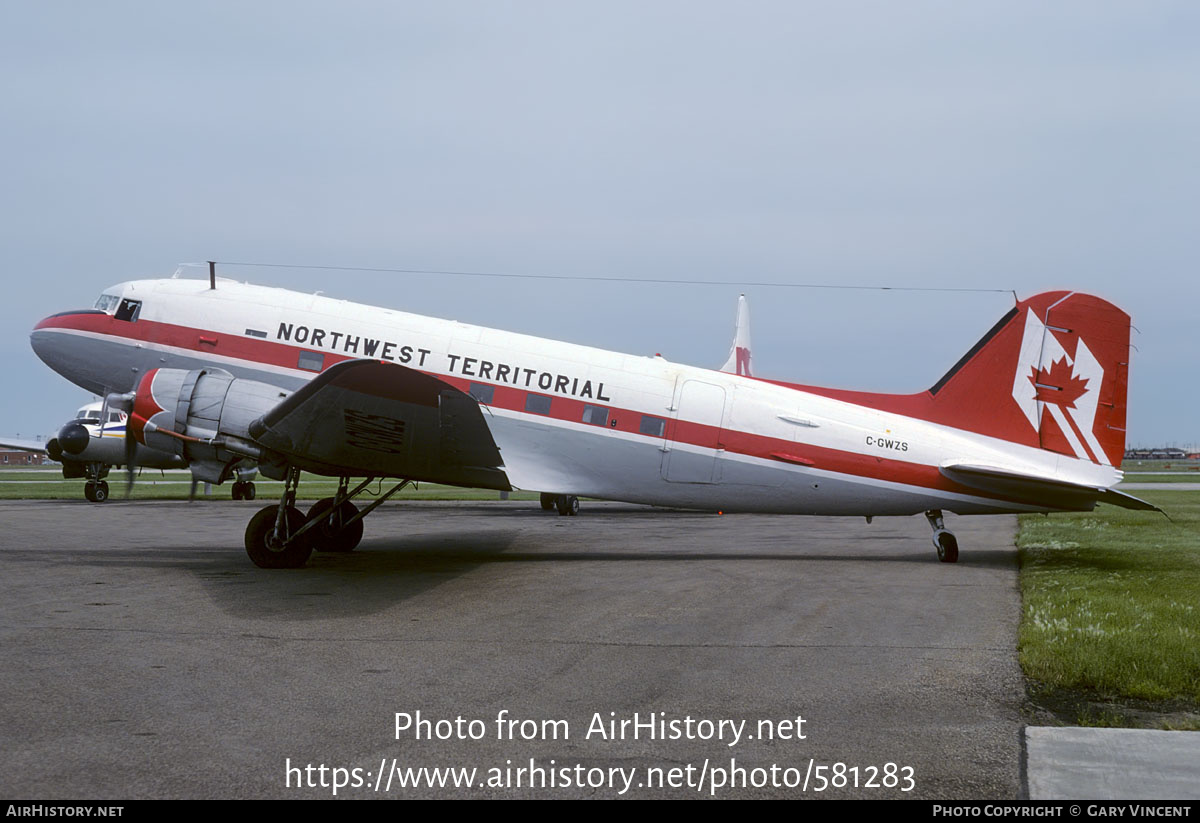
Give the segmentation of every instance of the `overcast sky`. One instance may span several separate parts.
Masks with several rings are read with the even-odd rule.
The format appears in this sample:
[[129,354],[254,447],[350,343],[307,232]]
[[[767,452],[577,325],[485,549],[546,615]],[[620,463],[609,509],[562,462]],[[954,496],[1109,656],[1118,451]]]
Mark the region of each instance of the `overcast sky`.
[[[271,3],[6,3],[0,6],[0,216],[5,294],[0,434],[54,432],[88,396],[38,362],[28,344],[29,329],[45,314],[91,305],[103,287],[128,279],[169,276],[179,263],[209,259],[563,275],[1013,289],[1022,297],[1060,287],[1099,294],[1132,313],[1137,329],[1131,373],[1129,442],[1135,444],[1200,442],[1198,231],[1200,212],[1200,5],[1183,2],[727,2]],[[221,267],[230,276],[593,345],[717,368],[728,352],[738,288],[555,282]],[[755,366],[760,377],[904,393],[930,387],[1012,304],[1011,294],[943,294],[750,287]]]

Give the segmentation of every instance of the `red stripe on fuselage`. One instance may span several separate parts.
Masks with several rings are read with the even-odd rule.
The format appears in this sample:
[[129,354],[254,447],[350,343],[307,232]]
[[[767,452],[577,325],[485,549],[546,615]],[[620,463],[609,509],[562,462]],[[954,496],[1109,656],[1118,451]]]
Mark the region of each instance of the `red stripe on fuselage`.
[[[468,393],[472,382],[495,388],[491,406],[523,414],[532,419],[547,417],[586,426],[582,421],[585,405],[598,405],[609,409],[608,425],[594,428],[610,428],[656,441],[660,438],[640,433],[642,415],[666,420],[665,440],[779,462],[773,453],[786,452],[811,460],[813,468],[849,475],[1004,502],[1020,502],[1013,499],[957,484],[944,477],[936,467],[807,444],[621,408],[599,401],[589,401],[437,372],[423,372]],[[361,358],[318,349],[141,319],[134,322],[119,321],[105,314],[67,314],[44,319],[34,328],[74,330],[99,334],[126,341],[135,341],[183,349],[203,357],[215,354],[257,365],[275,366],[304,375],[316,374],[296,367],[301,350],[325,354],[324,368],[342,361]],[[550,415],[541,415],[525,411],[525,399],[531,393],[553,398]],[[218,339],[216,346],[206,341],[201,349],[201,337]]]

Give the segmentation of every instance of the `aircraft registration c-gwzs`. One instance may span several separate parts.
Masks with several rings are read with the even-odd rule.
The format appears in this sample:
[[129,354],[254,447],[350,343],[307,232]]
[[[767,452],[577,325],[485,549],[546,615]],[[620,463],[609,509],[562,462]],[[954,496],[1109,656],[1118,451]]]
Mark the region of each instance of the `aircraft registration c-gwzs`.
[[[94,309],[56,314],[39,322],[30,337],[37,356],[66,378],[129,414],[129,431],[144,445],[180,456],[198,480],[219,484],[253,468],[285,483],[281,501],[254,514],[244,537],[250,560],[265,568],[302,567],[313,551],[350,551],[361,539],[363,517],[410,481],[424,481],[469,487],[542,492],[542,506],[575,515],[579,496],[714,511],[866,516],[927,514],[940,560],[957,561],[958,541],[944,526],[942,510],[966,514],[1091,510],[1098,501],[1144,510],[1154,506],[1115,490],[1124,449],[1130,317],[1099,297],[1063,291],[1040,294],[1018,303],[930,390],[909,395],[878,394],[782,383],[748,376],[749,355],[731,354],[737,373],[727,373],[289,291],[217,279],[175,279],[132,281],[105,290]],[[301,470],[339,478],[339,492],[303,514],[294,506]],[[352,501],[379,477],[396,479],[392,489],[361,510]]]

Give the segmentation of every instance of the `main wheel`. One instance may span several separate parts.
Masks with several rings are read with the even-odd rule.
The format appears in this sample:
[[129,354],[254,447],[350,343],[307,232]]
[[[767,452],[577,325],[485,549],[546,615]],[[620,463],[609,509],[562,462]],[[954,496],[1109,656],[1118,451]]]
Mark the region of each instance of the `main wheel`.
[[351,501],[346,501],[334,512],[335,498],[324,498],[315,503],[308,512],[307,520],[322,518],[323,522],[311,529],[309,533],[314,535],[312,542],[316,551],[349,553],[354,550],[361,541],[363,533],[363,520],[361,519],[347,526],[342,525],[358,514],[358,509]]
[[559,515],[564,516],[574,516],[578,514],[580,507],[578,498],[575,496],[565,495],[561,495],[556,498],[555,503]]
[[938,535],[937,552],[940,561],[946,563],[955,563],[958,559],[958,544],[955,536],[948,532],[943,532]]
[[243,485],[239,480],[232,485],[231,494],[231,499],[236,501],[237,500],[243,500]]
[[96,482],[89,481],[85,484],[84,491],[84,497],[90,502],[97,502],[96,497]]
[[[262,509],[253,516],[246,529],[245,544],[248,556],[257,567],[271,569],[303,567],[312,553],[312,544],[307,534],[285,546],[284,541],[274,534],[279,505],[272,505]],[[285,514],[287,534],[293,534],[304,525],[305,517],[297,508],[289,507]]]
[[251,481],[245,481],[243,485],[242,499],[253,501],[256,497],[256,485]]
[[109,487],[107,482],[101,479],[95,486],[93,497],[94,502],[105,502],[109,497]]
[[540,493],[540,506],[543,511],[551,511],[555,509],[556,505],[556,495],[548,493]]

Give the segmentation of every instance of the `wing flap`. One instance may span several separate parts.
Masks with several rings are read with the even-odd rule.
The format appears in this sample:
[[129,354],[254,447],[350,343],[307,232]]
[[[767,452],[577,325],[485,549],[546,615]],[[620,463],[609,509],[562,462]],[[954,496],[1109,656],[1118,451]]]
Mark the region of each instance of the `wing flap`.
[[499,452],[477,401],[443,380],[400,365],[371,360],[351,360],[334,365],[250,425],[250,434],[262,445],[285,456],[292,464],[320,474],[393,477],[483,488],[510,490]]
[[940,466],[940,472],[949,479],[968,487],[1002,495],[1019,501],[1058,509],[1088,511],[1098,502],[1135,510],[1163,511],[1156,506],[1126,493],[1107,487],[1082,484],[989,466],[953,463]]

